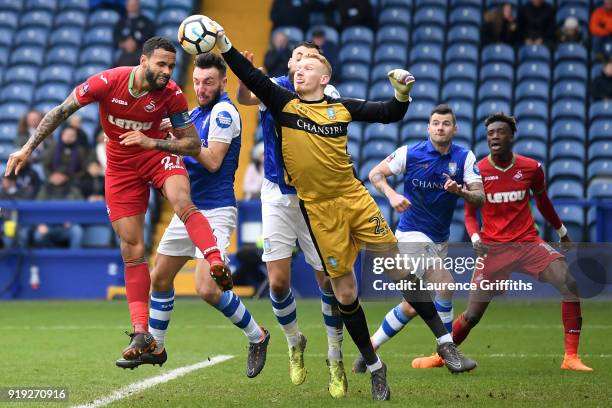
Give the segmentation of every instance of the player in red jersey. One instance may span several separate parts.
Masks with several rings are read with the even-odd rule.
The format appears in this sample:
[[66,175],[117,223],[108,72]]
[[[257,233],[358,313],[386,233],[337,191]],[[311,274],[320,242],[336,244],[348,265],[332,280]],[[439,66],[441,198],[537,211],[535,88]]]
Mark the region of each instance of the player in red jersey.
[[[153,37],[145,42],[139,65],[134,67],[119,67],[95,74],[73,90],[63,103],[48,112],[26,144],[19,150],[10,155],[5,174],[18,173],[36,147],[47,137],[69,116],[83,106],[98,101],[101,125],[109,140],[107,144],[107,165],[105,185],[108,215],[121,241],[121,251],[125,267],[126,292],[133,328],[130,343],[122,352],[124,359],[132,360],[155,349],[155,341],[148,331],[148,301],[151,282],[145,254],[144,235],[144,218],[148,202],[150,184],[161,191],[171,204],[175,212],[185,224],[190,237],[211,265],[211,274],[220,286],[231,286],[231,274],[222,260],[208,221],[197,209],[190,198],[190,186],[186,170],[179,155],[198,155],[201,149],[199,137],[188,113],[187,101],[180,87],[170,79],[176,60],[176,50],[170,41],[162,37]],[[166,132],[159,130],[163,117],[169,117],[176,140],[165,140]]]
[[[503,291],[484,290],[479,284],[484,281],[497,282],[508,279],[512,271],[518,271],[531,275],[541,281],[549,283],[558,289],[562,297],[561,307],[565,338],[565,355],[561,368],[569,370],[593,371],[581,361],[577,353],[582,322],[580,302],[575,281],[569,272],[563,255],[551,247],[539,237],[530,208],[531,192],[535,198],[537,207],[544,217],[556,230],[562,242],[567,243],[571,241],[566,229],[556,212],[546,192],[545,176],[541,165],[538,161],[513,153],[512,148],[517,127],[514,117],[496,113],[488,117],[485,123],[490,154],[477,163],[484,183],[485,203],[481,210],[482,230],[479,226],[475,207],[465,203],[465,225],[478,255],[486,253],[481,268],[476,268],[472,280],[479,288],[470,292],[467,308],[453,323],[453,339],[456,344],[461,344],[481,318],[493,297]],[[443,366],[443,361],[435,355],[414,360],[413,367],[424,368]]]

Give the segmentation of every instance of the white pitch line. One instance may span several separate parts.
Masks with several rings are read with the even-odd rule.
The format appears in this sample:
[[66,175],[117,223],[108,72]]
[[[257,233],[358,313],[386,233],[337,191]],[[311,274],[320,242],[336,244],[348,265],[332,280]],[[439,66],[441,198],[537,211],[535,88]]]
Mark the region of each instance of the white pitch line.
[[233,355],[218,355],[201,362],[191,365],[178,368],[161,375],[153,377],[137,382],[133,383],[113,392],[109,395],[95,400],[92,402],[72,407],[74,408],[95,408],[104,406],[116,401],[130,396],[162,383],[170,381],[185,375],[193,371],[212,366],[230,359],[234,357]]

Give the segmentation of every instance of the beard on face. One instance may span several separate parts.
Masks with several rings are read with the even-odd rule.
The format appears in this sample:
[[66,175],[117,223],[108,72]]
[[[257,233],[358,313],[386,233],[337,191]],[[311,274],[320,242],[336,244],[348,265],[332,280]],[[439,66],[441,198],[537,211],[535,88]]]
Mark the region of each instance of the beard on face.
[[200,104],[201,109],[212,109],[213,106],[217,103],[220,98],[221,92],[221,86],[214,92],[213,96],[209,102],[204,104],[205,105]]
[[161,74],[157,75],[151,70],[147,68],[145,70],[145,78],[153,90],[160,90],[164,89],[167,84],[169,80],[169,78],[163,84],[159,84],[156,80],[160,77],[161,77]]

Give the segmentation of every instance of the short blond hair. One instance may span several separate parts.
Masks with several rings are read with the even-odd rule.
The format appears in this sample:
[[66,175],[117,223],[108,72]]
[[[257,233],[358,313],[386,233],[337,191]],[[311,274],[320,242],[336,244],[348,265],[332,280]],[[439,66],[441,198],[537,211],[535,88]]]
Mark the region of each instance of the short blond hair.
[[302,60],[308,58],[316,59],[317,60],[323,64],[328,72],[328,74],[331,78],[332,74],[332,68],[329,62],[323,55],[316,53],[306,53],[302,58]]

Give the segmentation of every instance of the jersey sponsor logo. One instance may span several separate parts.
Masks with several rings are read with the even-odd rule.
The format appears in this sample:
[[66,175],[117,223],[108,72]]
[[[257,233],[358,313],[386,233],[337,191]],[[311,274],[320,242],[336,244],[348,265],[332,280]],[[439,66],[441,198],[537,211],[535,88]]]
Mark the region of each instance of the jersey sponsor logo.
[[513,178],[515,181],[519,181],[523,176],[521,170],[518,170],[513,177]]
[[335,120],[336,118],[336,113],[334,108],[333,107],[329,107],[328,109],[327,107],[327,115],[330,120]]
[[457,169],[457,163],[455,162],[449,162],[448,168],[449,174],[452,177],[456,175]]
[[118,127],[128,130],[133,130],[137,131],[144,130],[150,130],[152,126],[153,122],[142,122],[120,118],[117,118],[109,114],[107,118],[108,122]]
[[86,81],[79,89],[79,96],[83,96],[84,95],[88,92],[89,88],[89,85]]
[[153,100],[151,100],[144,108],[145,111],[150,113],[154,111],[156,107],[155,106],[155,101]]
[[525,198],[526,194],[526,190],[520,190],[516,191],[503,192],[491,193],[486,194],[488,202],[495,204],[498,203],[505,203],[512,202],[521,201]]
[[428,169],[429,167],[429,163],[418,163],[414,165],[419,168]]
[[181,157],[177,155],[169,155],[167,156],[166,156],[161,159],[161,163],[164,167],[164,170],[168,170],[181,169],[183,168]]
[[175,96],[182,94],[182,89],[178,89],[175,93]]
[[332,256],[329,256],[327,260],[329,265],[330,265],[332,269],[333,269],[337,268],[338,264],[338,262],[336,258]]
[[101,74],[100,77],[100,79],[108,85],[108,79],[103,75],[105,74]]
[[485,181],[492,181],[500,179],[498,178],[500,177],[496,175],[492,175],[490,176],[485,176],[484,182]]
[[216,118],[216,122],[219,127],[224,129],[229,128],[232,124],[233,121],[231,116],[229,112],[225,111],[220,111],[222,112],[219,112]]
[[117,98],[113,98],[111,102],[114,103],[119,104],[124,106],[128,106],[128,104],[127,102]]
[[296,123],[297,128],[320,136],[327,136],[332,137],[346,135],[346,125],[319,125],[315,123],[305,119],[300,118],[296,120],[295,125]]
[[417,179],[413,179],[411,184],[415,187],[431,189],[444,189],[444,183],[438,182],[421,180]]

